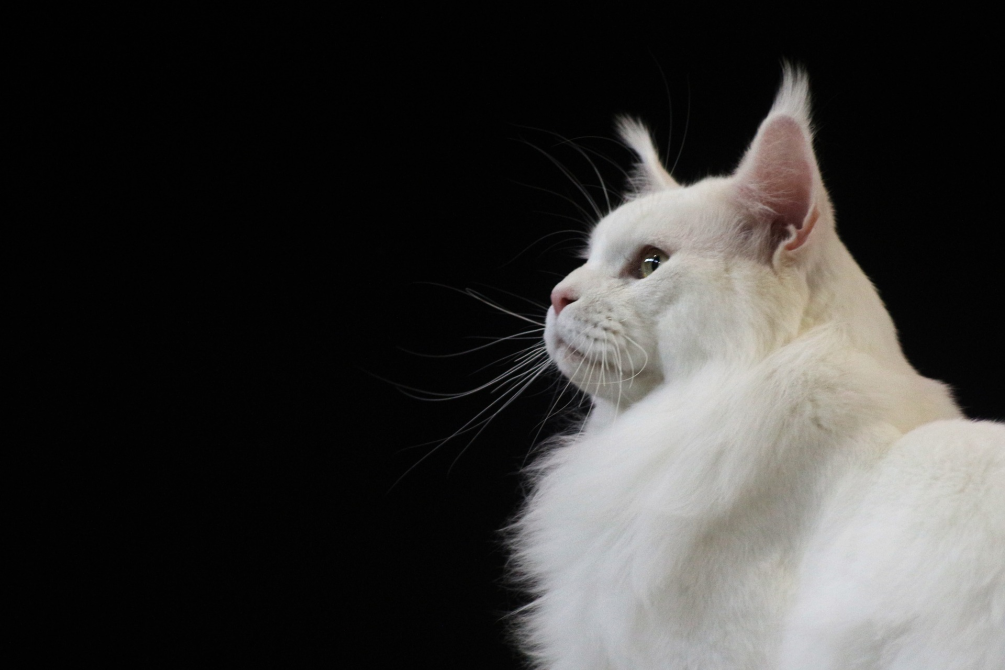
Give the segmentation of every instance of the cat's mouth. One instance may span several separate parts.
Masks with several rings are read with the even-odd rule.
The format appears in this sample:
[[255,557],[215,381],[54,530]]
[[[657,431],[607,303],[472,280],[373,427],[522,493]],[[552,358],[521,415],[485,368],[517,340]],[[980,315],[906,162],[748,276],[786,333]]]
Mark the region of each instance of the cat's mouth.
[[560,354],[565,358],[574,362],[581,362],[587,357],[580,351],[567,342],[561,335],[556,335],[556,352]]

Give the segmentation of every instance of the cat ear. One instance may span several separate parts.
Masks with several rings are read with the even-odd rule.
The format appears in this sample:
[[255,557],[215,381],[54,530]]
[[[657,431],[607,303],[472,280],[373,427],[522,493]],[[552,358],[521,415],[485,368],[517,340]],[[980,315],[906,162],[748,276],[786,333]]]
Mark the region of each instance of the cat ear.
[[631,191],[635,196],[667,189],[678,188],[679,184],[675,181],[668,171],[663,167],[649,131],[644,124],[637,120],[629,117],[620,117],[617,122],[619,136],[625,144],[637,154],[640,159],[629,179],[629,184]]
[[786,67],[782,85],[771,111],[761,125],[755,138],[734,174],[738,198],[752,213],[765,234],[756,237],[770,241],[772,255],[783,242],[785,250],[794,251],[806,243],[820,212],[820,203],[816,202],[817,186],[821,181],[812,146],[812,135],[809,122],[809,100],[807,78],[802,72]]

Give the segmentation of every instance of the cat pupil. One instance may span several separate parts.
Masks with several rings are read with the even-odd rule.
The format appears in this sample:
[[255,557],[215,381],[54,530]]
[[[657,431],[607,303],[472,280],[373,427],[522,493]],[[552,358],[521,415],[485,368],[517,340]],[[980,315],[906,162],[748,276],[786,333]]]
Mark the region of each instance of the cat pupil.
[[643,277],[647,276],[657,269],[660,263],[660,255],[656,253],[652,253],[642,262],[642,273]]

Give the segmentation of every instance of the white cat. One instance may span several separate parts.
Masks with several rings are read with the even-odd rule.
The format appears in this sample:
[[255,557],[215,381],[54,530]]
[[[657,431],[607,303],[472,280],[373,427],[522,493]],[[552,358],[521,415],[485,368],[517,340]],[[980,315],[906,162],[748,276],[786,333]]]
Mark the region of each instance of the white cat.
[[742,669],[995,669],[1005,669],[1005,425],[966,421],[943,384],[919,376],[901,353],[893,324],[878,296],[835,232],[832,209],[812,149],[806,77],[788,67],[775,103],[734,174],[682,187],[664,170],[644,126],[624,120],[620,133],[641,158],[633,197],[595,226],[586,262],[555,287],[545,335],[548,351],[561,372],[592,397],[593,408],[581,432],[559,440],[533,469],[534,490],[515,528],[516,566],[536,597],[523,614],[525,646],[540,667],[552,670]]

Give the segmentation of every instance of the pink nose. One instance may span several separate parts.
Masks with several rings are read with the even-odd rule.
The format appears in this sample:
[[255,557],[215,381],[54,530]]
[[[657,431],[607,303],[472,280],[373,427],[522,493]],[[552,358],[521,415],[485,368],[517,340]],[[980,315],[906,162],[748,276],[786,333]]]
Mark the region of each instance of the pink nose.
[[567,288],[555,288],[551,294],[551,300],[556,316],[568,305],[578,299],[571,289]]

